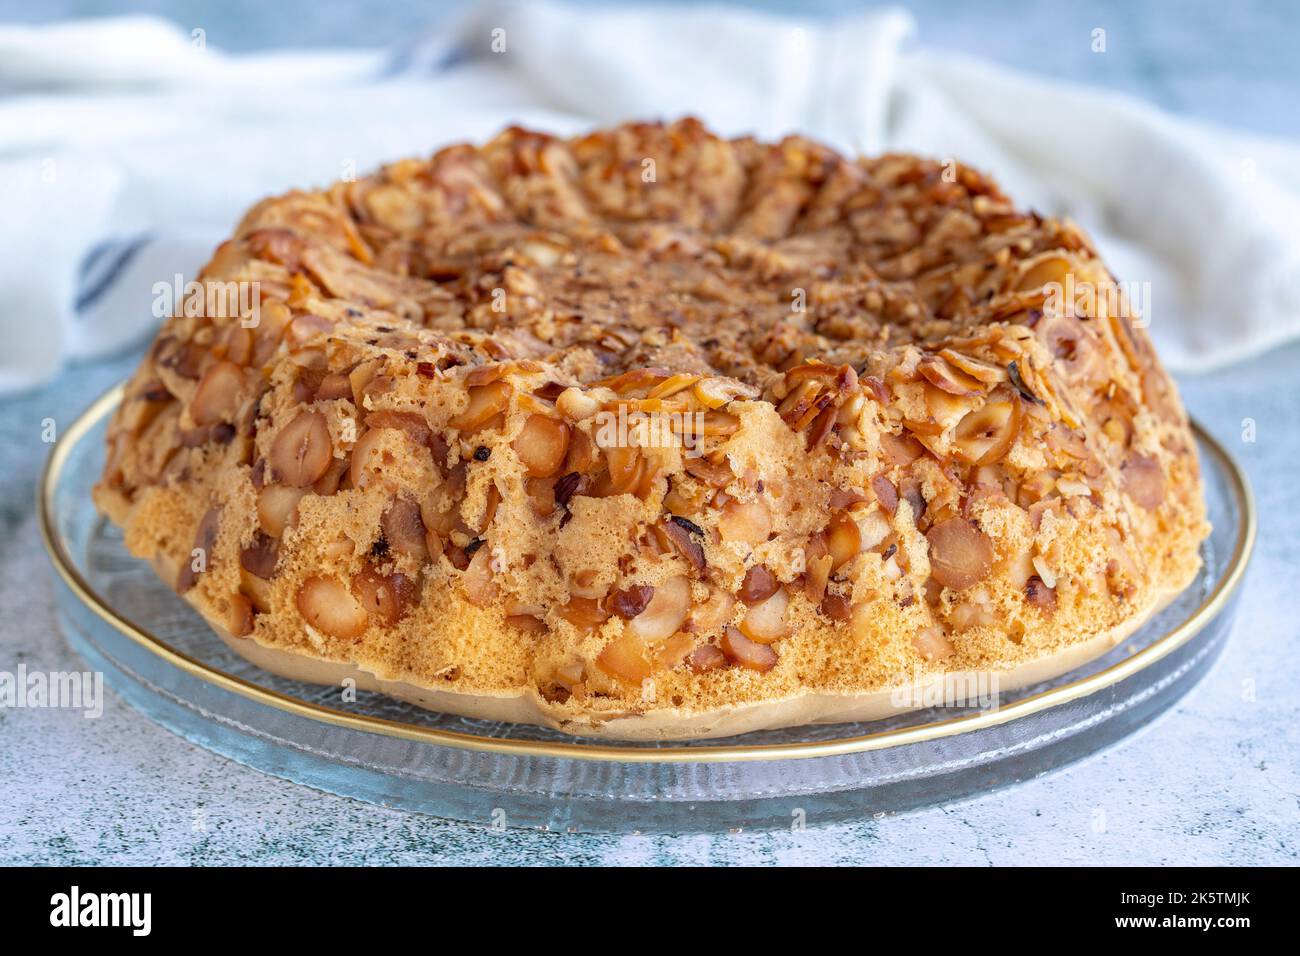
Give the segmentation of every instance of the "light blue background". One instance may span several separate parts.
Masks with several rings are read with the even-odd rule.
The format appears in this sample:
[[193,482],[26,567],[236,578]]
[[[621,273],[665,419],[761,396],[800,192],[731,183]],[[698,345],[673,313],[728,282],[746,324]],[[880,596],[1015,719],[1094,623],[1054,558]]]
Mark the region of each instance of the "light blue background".
[[[0,863],[609,863],[660,864],[739,863],[1044,864],[1067,863],[1295,863],[1300,852],[1300,600],[1300,522],[1296,480],[1300,428],[1300,345],[1225,371],[1180,379],[1188,407],[1246,464],[1258,496],[1263,523],[1238,631],[1213,674],[1164,719],[1103,755],[1039,780],[965,803],[906,815],[806,830],[655,838],[502,832],[391,811],[301,788],[211,755],[158,728],[109,695],[103,718],[88,722],[72,711],[0,709]],[[1051,75],[1132,92],[1170,109],[1266,134],[1300,138],[1300,3],[1173,3],[1102,2],[913,3],[920,41]],[[52,591],[31,512],[34,484],[47,447],[39,442],[43,418],[66,423],[94,397],[130,372],[139,351],[66,373],[57,383],[0,405],[0,670],[79,668],[54,623]],[[406,39],[464,6],[415,3],[127,3],[63,0],[35,4],[0,0],[0,20],[28,22],[129,10],[167,14],[186,28],[204,27],[211,45],[239,51],[285,45],[384,45]],[[754,4],[822,13],[852,9],[855,3]],[[1105,27],[1109,48],[1103,57],[1089,51],[1090,32]],[[1241,441],[1245,419],[1256,422],[1257,441]]]

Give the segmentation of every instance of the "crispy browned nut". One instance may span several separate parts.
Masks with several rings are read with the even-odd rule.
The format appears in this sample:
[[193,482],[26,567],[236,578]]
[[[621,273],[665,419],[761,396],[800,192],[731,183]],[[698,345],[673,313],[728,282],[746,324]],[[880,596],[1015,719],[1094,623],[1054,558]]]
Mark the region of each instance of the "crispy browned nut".
[[955,589],[962,589],[977,583],[988,575],[995,557],[992,542],[967,519],[960,517],[952,517],[937,523],[925,533],[930,549],[931,574],[941,585]]
[[737,595],[745,603],[751,605],[764,601],[780,588],[780,583],[767,567],[762,564],[757,564],[747,570]]
[[283,485],[271,484],[263,487],[257,495],[257,510],[260,526],[270,535],[277,538],[282,536],[286,528],[293,526],[297,520],[297,506],[302,497],[307,493],[304,489]]
[[274,576],[278,558],[279,540],[259,531],[255,533],[253,542],[249,547],[242,550],[240,556],[241,565],[244,569],[262,579],[269,580]]
[[1166,498],[1164,476],[1159,464],[1155,458],[1130,451],[1121,466],[1121,481],[1124,492],[1141,507],[1149,511],[1157,510]]
[[197,528],[192,552],[183,556],[176,586],[177,593],[184,593],[196,584],[200,573],[210,567],[219,527],[221,512],[220,506],[213,506],[206,511]]
[[833,515],[825,534],[825,542],[832,560],[832,570],[838,570],[860,552],[862,544],[860,527],[847,512],[841,511]]
[[735,627],[727,627],[721,639],[720,649],[730,663],[746,669],[762,672],[770,671],[779,660],[776,651],[766,644],[751,640]]
[[724,541],[731,542],[739,542],[753,546],[767,541],[772,531],[772,518],[770,508],[760,496],[748,501],[733,498],[724,506],[718,521],[718,531]]
[[685,459],[684,466],[685,471],[694,478],[711,487],[722,488],[734,481],[736,476],[732,471],[728,461],[724,456],[717,463],[701,457],[693,457]]
[[396,498],[382,516],[380,522],[385,541],[394,551],[422,563],[428,559],[427,530],[421,518],[419,505],[410,500],[403,498]]
[[304,581],[298,592],[296,601],[299,612],[309,625],[322,633],[341,639],[354,639],[361,636],[368,625],[368,616],[365,608],[342,581],[332,576],[311,576]]
[[628,684],[639,685],[651,675],[652,668],[644,641],[636,635],[626,631],[614,640],[601,651],[596,660],[596,665],[607,674]]
[[540,478],[549,477],[557,473],[565,461],[569,443],[569,426],[562,421],[543,414],[534,414],[529,416],[512,446],[530,476]]
[[896,511],[898,500],[898,493],[894,484],[885,475],[881,474],[872,479],[871,486],[876,497],[885,511],[892,515]]
[[212,364],[203,375],[196,388],[190,406],[190,415],[198,426],[206,426],[233,421],[238,407],[244,372],[239,365],[229,361],[220,361]]
[[627,588],[615,591],[609,596],[607,603],[608,609],[613,613],[624,619],[634,618],[644,610],[654,596],[655,588],[649,585],[634,585]]
[[690,608],[690,585],[684,576],[676,575],[667,579],[654,589],[653,595],[640,612],[629,619],[626,630],[648,643],[654,643],[665,639],[680,629],[685,621]]
[[820,604],[820,610],[823,615],[835,621],[849,621],[852,615],[852,606],[846,597],[833,593],[827,593]]
[[470,433],[484,426],[508,407],[513,391],[508,382],[496,381],[489,384],[470,388],[468,393],[469,403],[464,410],[449,420],[449,426],[465,433]]
[[788,593],[782,588],[778,588],[767,598],[750,606],[738,627],[747,638],[762,644],[769,644],[789,635],[790,631],[786,617],[789,604]]
[[695,571],[702,571],[707,566],[701,541],[704,531],[687,519],[671,514],[661,525],[663,532],[672,543],[676,550]]
[[1022,419],[1020,399],[1012,394],[986,402],[982,407],[967,414],[957,425],[954,434],[954,454],[965,463],[979,466],[988,465],[999,461],[1009,453],[1020,431]]
[[1056,609],[1056,595],[1054,589],[1048,587],[1041,577],[1037,575],[1032,575],[1025,584],[1025,595],[1028,603],[1038,608],[1045,613],[1050,614]]
[[688,666],[693,673],[700,674],[726,667],[728,663],[727,657],[719,647],[711,644],[703,644],[694,649],[687,659]]
[[305,488],[320,478],[329,468],[333,455],[330,433],[324,416],[316,411],[303,411],[279,431],[272,444],[268,459],[277,481],[296,488]]
[[581,630],[589,630],[599,626],[609,619],[610,613],[603,607],[598,599],[572,596],[567,603],[556,609],[556,613],[562,618]]
[[226,629],[233,637],[245,637],[253,631],[255,623],[254,619],[255,615],[254,607],[248,598],[238,592],[228,597],[228,611],[226,617]]
[[352,592],[370,617],[384,627],[391,627],[396,624],[407,614],[418,598],[417,588],[411,579],[401,573],[381,574],[375,567],[367,565],[352,578]]
[[945,393],[956,396],[968,396],[978,394],[983,390],[982,382],[955,367],[945,360],[936,355],[925,355],[917,366],[917,371],[922,375],[935,387]]
[[490,548],[484,543],[479,543],[462,575],[462,581],[467,599],[477,607],[489,607],[496,598],[497,592]]

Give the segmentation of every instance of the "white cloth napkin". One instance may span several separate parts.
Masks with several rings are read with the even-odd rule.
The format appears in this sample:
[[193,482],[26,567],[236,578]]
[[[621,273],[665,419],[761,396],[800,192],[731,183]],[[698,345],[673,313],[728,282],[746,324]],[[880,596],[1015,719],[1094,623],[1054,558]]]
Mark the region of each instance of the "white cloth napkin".
[[156,285],[191,276],[247,206],[266,194],[329,182],[398,157],[427,154],[451,141],[484,139],[511,121],[568,134],[601,122],[695,114],[725,133],[753,132],[769,138],[802,131],[849,151],[911,150],[970,163],[992,173],[1016,200],[1048,213],[1072,215],[1093,233],[1113,270],[1142,296],[1160,349],[1174,368],[1203,369],[1253,354],[1300,334],[1300,192],[1293,183],[1300,147],[1208,129],[1117,95],[1056,83],[914,45],[910,17],[893,9],[834,21],[797,21],[731,8],[600,8],[533,4],[489,6],[443,32],[390,50],[224,55],[161,19],[134,17],[20,28],[0,26],[0,180],[7,184],[6,226],[0,233],[0,393],[51,379],[65,362],[102,356],[137,340],[155,324]]

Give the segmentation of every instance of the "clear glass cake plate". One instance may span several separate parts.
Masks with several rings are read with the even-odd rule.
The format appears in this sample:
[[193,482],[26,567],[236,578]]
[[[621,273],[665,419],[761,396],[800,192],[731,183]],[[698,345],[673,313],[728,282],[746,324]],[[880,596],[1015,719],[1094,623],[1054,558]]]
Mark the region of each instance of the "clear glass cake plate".
[[1210,669],[1228,639],[1255,533],[1254,504],[1243,474],[1227,452],[1201,428],[1196,429],[1213,533],[1203,547],[1204,567],[1192,586],[1119,648],[1078,670],[1046,683],[1001,695],[997,708],[930,708],[871,723],[812,726],[689,743],[611,743],[580,739],[549,730],[435,714],[364,691],[349,703],[338,688],[307,685],[264,673],[230,651],[145,563],[127,555],[118,532],[93,507],[89,492],[103,465],[105,424],[121,393],[117,388],[100,399],[58,440],[43,476],[38,503],[45,543],[56,573],[62,628],[69,642],[118,694],[144,714],[196,744],[257,769],[318,789],[393,807],[486,825],[571,831],[678,832],[771,828],[854,818],[941,804],[1029,779],[1108,747],[1153,720],[1191,689]]

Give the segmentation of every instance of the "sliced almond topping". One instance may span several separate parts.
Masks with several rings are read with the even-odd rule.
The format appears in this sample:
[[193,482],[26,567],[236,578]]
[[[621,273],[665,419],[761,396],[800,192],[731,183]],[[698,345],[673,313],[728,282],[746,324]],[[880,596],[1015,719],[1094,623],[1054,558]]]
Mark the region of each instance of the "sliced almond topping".
[[307,578],[299,590],[296,601],[299,612],[312,628],[334,637],[344,639],[355,639],[364,632],[368,624],[367,611],[341,581],[331,576],[314,576]]
[[329,333],[334,328],[334,323],[324,317],[312,314],[302,314],[291,320],[284,334],[284,340],[293,348],[301,346],[321,335]]
[[1018,588],[1023,588],[1029,579],[1037,570],[1035,561],[1029,553],[1021,552],[999,563],[997,570],[1000,576],[1004,576],[1009,583]]
[[673,375],[657,384],[648,392],[646,397],[650,399],[660,399],[667,398],[689,388],[699,380],[701,376],[684,373],[679,373]]
[[891,515],[895,512],[898,501],[897,487],[883,474],[872,479],[871,486],[876,498],[884,509]]
[[672,670],[687,659],[694,649],[694,639],[691,635],[684,632],[677,632],[654,648],[653,657],[653,667],[658,670]]
[[607,467],[608,495],[635,494],[641,485],[645,470],[645,461],[636,448],[626,447],[615,447],[604,450]]
[[732,379],[711,377],[702,379],[694,385],[694,395],[701,404],[710,409],[719,409],[735,399],[752,399],[758,396],[758,390]]
[[[404,434],[409,442],[417,446],[427,447],[432,449],[437,447],[441,439],[436,439],[426,420],[419,413],[390,410],[379,410],[368,413],[365,422],[369,429],[395,429]],[[439,465],[445,460],[445,446],[442,459]]]
[[314,395],[315,401],[343,400],[352,401],[353,393],[348,375],[343,372],[334,372],[324,376]]
[[1050,283],[1060,284],[1063,288],[1071,269],[1070,261],[1062,257],[1055,256],[1042,259],[1026,268],[1017,280],[1016,289],[1020,291],[1028,291],[1040,289]]
[[999,618],[988,605],[979,600],[970,600],[955,605],[949,617],[949,622],[955,631],[964,631],[977,626],[998,626]]
[[831,493],[829,501],[830,507],[835,510],[843,509],[869,500],[868,496],[855,489],[834,488]]
[[268,461],[277,480],[292,487],[303,488],[312,484],[326,473],[334,456],[328,427],[324,415],[314,411],[303,411],[279,431],[271,445]]
[[702,416],[690,415],[674,415],[669,423],[673,433],[697,436],[728,436],[734,434],[739,428],[739,419],[723,411],[708,410]]
[[908,427],[917,432],[927,432],[935,434],[942,432],[947,424],[969,412],[972,407],[970,399],[948,393],[927,384],[924,389],[926,407],[934,423],[910,423]]
[[983,390],[981,382],[964,372],[956,368],[937,355],[925,355],[918,364],[917,371],[939,390],[955,396],[968,396],[978,394]]
[[246,328],[239,324],[233,324],[228,329],[225,336],[225,357],[230,361],[242,366],[248,365],[253,356],[254,345],[255,341],[252,329]]
[[751,670],[762,672],[770,671],[776,664],[778,659],[776,651],[768,645],[751,640],[735,627],[727,627],[721,639],[720,649],[730,663]]
[[995,556],[992,542],[969,521],[961,517],[951,517],[935,524],[926,534],[930,549],[931,574],[941,585],[958,590],[968,587],[984,579],[989,573]]
[[687,473],[701,482],[713,488],[723,488],[733,482],[736,478],[727,459],[723,457],[716,462],[700,457],[686,458],[683,466]]
[[978,381],[987,384],[995,384],[1007,381],[1008,374],[1005,368],[964,354],[951,349],[943,349],[939,353],[948,363]]
[[534,514],[541,518],[545,518],[554,513],[557,506],[555,493],[556,489],[557,479],[551,478],[527,478],[524,484],[525,492],[528,497],[530,506]]
[[896,436],[887,432],[880,437],[881,448],[887,463],[892,466],[905,466],[910,464],[924,453],[924,448],[914,437],[906,433]]
[[890,524],[881,510],[868,506],[860,506],[849,513],[858,526],[860,536],[859,551],[871,550],[877,547],[892,531]]
[[536,615],[528,614],[510,614],[505,616],[505,623],[518,630],[535,635],[545,634],[549,630],[544,620]]
[[257,612],[266,612],[271,610],[272,586],[270,582],[250,573],[241,566],[240,573],[240,593],[248,598]]
[[569,434],[569,449],[563,468],[565,474],[575,474],[582,475],[587,474],[595,470],[599,462],[599,456],[595,445],[581,429],[572,428]]
[[360,408],[364,407],[364,399],[367,387],[385,365],[385,360],[381,358],[375,358],[360,363],[347,374],[352,391],[354,403]]
[[820,556],[808,558],[805,576],[805,595],[811,603],[820,603],[825,595],[832,569],[833,558],[829,553]]
[[[200,573],[210,567],[214,557],[213,552],[218,535],[221,513],[220,506],[213,506],[206,511],[197,527],[192,552],[183,556],[175,590],[179,593],[184,593],[196,584]],[[197,568],[195,562],[202,562]],[[202,553],[195,556],[194,551]]]
[[324,475],[310,486],[312,493],[324,496],[330,496],[337,492],[346,480],[350,481],[349,469],[350,465],[349,458],[332,458],[329,466]]
[[1010,396],[1001,399],[990,401],[980,408],[967,414],[957,425],[954,434],[954,454],[966,463],[980,466],[994,463],[1001,460],[1011,449],[1020,431],[1022,418],[1020,399]]
[[1056,482],[1056,488],[1063,497],[1090,497],[1092,493],[1091,487],[1082,481],[1073,478],[1059,477]]
[[473,368],[466,376],[465,381],[466,387],[471,388],[488,385],[501,379],[506,370],[506,365],[502,363],[494,363]]

